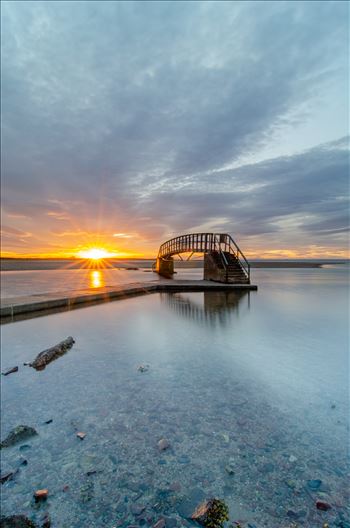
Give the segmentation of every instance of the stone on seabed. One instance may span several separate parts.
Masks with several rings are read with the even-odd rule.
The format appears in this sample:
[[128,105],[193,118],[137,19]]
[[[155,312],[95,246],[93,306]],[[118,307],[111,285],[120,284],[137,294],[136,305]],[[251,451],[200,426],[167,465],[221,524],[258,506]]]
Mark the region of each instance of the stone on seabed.
[[158,449],[161,451],[163,451],[169,448],[170,446],[170,444],[168,440],[164,438],[162,438],[162,439],[158,441]]
[[326,502],[319,500],[317,500],[316,503],[316,508],[323,511],[327,511],[327,510],[331,509],[331,505]]
[[37,526],[29,519],[26,516],[22,515],[15,515],[7,517],[2,517],[0,521],[0,528],[37,528]]
[[38,501],[42,500],[46,500],[46,499],[48,495],[48,490],[46,489],[39,489],[41,490],[37,490],[34,494],[35,500]]
[[30,437],[34,436],[38,434],[34,428],[24,425],[19,425],[10,431],[10,432],[3,442],[1,442],[0,447],[1,448],[9,447],[14,445],[25,440]]
[[214,498],[212,498],[207,500],[200,504],[192,514],[191,519],[196,521],[201,524],[210,528],[222,527],[224,522],[229,520],[228,509],[224,501]]

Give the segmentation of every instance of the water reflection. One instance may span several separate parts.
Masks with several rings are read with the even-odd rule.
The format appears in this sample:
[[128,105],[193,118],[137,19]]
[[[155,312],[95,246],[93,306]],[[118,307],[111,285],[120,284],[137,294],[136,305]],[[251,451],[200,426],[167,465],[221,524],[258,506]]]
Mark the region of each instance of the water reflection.
[[92,270],[94,271],[90,271],[89,278],[90,287],[93,288],[99,288],[105,286],[105,282],[103,272],[100,270]]
[[250,291],[234,291],[230,292],[216,291],[210,291],[202,294],[196,293],[167,293],[161,294],[161,299],[164,303],[178,314],[183,317],[189,318],[201,324],[208,324],[212,326],[224,326],[232,322],[232,315],[238,317],[240,305],[244,297],[246,299],[245,308],[249,310],[250,304]]

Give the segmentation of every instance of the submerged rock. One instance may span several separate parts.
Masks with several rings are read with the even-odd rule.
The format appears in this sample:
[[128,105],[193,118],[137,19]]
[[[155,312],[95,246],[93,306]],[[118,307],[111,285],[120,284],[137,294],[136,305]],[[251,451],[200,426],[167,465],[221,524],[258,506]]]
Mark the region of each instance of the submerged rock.
[[18,470],[17,471],[11,472],[9,472],[5,474],[1,475],[0,480],[1,484],[2,484],[8,481],[13,479],[13,478],[16,474]]
[[12,373],[14,373],[18,371],[18,366],[14,366],[16,367],[13,367],[2,373],[3,376],[6,376]]
[[56,345],[39,353],[34,360],[30,363],[24,365],[28,365],[38,370],[43,370],[48,364],[64,354],[72,347],[75,342],[73,338],[70,336]]
[[158,449],[161,451],[163,451],[169,448],[170,448],[170,444],[168,440],[164,438],[163,438],[158,441]]
[[316,508],[323,511],[327,511],[327,510],[331,509],[331,505],[330,504],[326,502],[321,500],[317,500],[316,503]]
[[150,365],[145,364],[145,365],[143,364],[141,365],[139,365],[137,369],[138,371],[143,373],[148,371],[150,367],[148,366]]
[[36,491],[35,490],[34,497],[36,502],[42,501],[47,499],[48,495],[48,489],[40,489]]
[[223,526],[224,522],[229,520],[229,511],[227,506],[224,501],[216,498],[212,498],[207,500],[200,504],[192,514],[191,519],[196,521],[206,527],[211,528],[218,528]]
[[308,480],[307,483],[307,487],[313,491],[317,491],[321,487],[322,481],[319,479],[314,479],[312,480]]
[[37,528],[37,524],[36,526],[30,519],[23,515],[14,515],[12,516],[6,517],[2,517],[0,521],[0,528]]
[[10,447],[20,442],[38,434],[34,428],[24,425],[19,425],[10,431],[10,432],[3,442],[0,443],[0,448]]

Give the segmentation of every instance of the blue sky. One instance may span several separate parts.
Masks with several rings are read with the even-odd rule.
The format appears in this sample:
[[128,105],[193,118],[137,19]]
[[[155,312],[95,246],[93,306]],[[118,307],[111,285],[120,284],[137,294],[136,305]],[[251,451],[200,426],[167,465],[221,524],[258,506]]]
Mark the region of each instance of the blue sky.
[[2,7],[2,249],[9,254],[62,254],[90,244],[98,244],[121,252],[130,251],[153,255],[161,242],[177,234],[204,231],[229,232],[251,256],[343,256],[348,248],[349,149],[348,48],[349,3],[343,2],[3,2]]

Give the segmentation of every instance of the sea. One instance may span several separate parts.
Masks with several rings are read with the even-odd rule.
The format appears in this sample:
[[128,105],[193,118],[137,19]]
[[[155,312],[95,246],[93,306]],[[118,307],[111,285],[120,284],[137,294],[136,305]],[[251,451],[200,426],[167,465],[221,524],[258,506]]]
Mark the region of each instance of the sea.
[[[349,528],[349,265],[334,263],[315,268],[252,268],[252,281],[259,289],[251,292],[155,293],[2,325],[1,371],[18,365],[19,371],[2,377],[1,402],[1,440],[20,424],[35,428],[38,434],[1,450],[1,475],[13,474],[1,486],[2,516],[24,514],[40,527],[49,517],[52,528],[146,527],[178,528],[196,526],[190,516],[205,499],[216,498],[228,505],[230,521],[224,526],[247,528]],[[161,280],[146,264],[133,262],[113,268],[2,271],[2,290],[5,298],[132,282]],[[26,365],[40,352],[69,336],[75,339],[74,347],[39,372]],[[178,267],[176,278],[202,278],[203,269]],[[37,489],[48,489],[48,499],[36,502],[32,496]],[[76,433],[85,432],[83,440]]]

